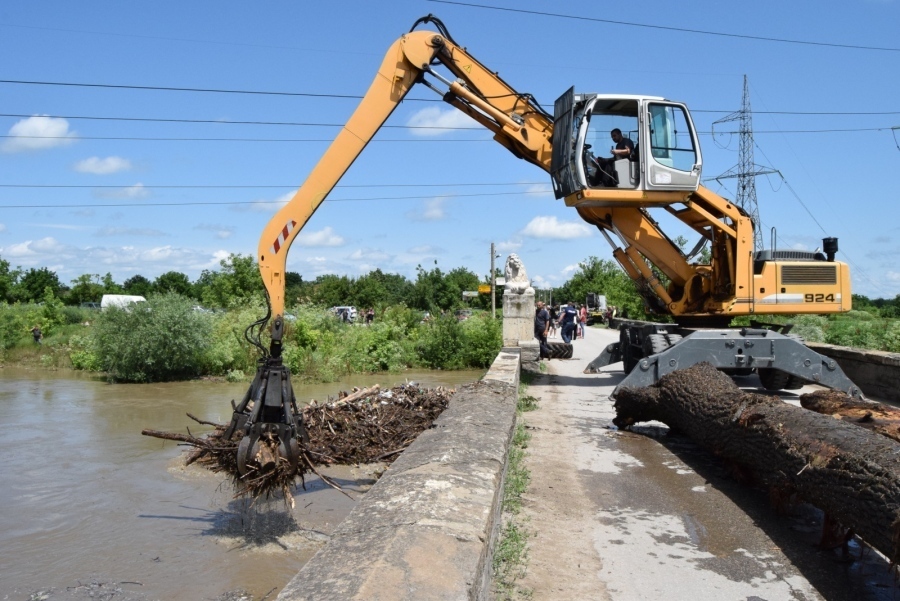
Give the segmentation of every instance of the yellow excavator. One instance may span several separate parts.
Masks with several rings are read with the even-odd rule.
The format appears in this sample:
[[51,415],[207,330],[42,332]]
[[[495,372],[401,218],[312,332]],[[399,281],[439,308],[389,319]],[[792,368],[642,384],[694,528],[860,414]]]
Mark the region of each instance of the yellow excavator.
[[[757,372],[765,389],[796,388],[809,381],[860,396],[859,390],[831,359],[814,352],[784,330],[766,323],[740,329],[726,328],[733,317],[760,314],[836,313],[851,310],[850,272],[846,264],[835,260],[837,238],[825,238],[822,253],[754,249],[754,224],[743,209],[700,185],[702,160],[697,133],[686,105],[655,96],[565,93],[557,99],[551,115],[530,94],[518,92],[456,43],[442,22],[430,14],[417,20],[388,50],[374,80],[360,104],[293,198],[270,220],[260,239],[257,257],[269,304],[269,313],[248,328],[248,337],[264,354],[254,380],[241,403],[236,405],[228,434],[244,433],[237,456],[242,474],[256,456],[261,439],[277,444],[281,455],[296,467],[304,429],[290,383],[290,373],[281,360],[284,326],[286,257],[295,237],[412,87],[421,83],[494,134],[494,140],[518,157],[550,173],[554,193],[606,238],[618,263],[635,283],[649,313],[672,316],[674,324],[627,322],[620,328],[620,342],[609,346],[591,367],[622,360],[628,376],[619,386],[650,385],[666,373],[706,360],[724,371],[737,374]],[[686,254],[661,228],[649,211],[666,211],[699,235],[698,246]],[[608,143],[612,131],[618,132],[614,158],[597,158],[592,150]],[[259,335],[270,322],[270,348],[261,345]],[[709,261],[695,260],[707,244]],[[438,31],[417,29],[431,23]]]

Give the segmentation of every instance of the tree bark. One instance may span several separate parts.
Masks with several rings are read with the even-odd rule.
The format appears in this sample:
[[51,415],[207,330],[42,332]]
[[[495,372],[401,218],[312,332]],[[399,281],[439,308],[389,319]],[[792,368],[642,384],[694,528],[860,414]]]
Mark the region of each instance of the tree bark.
[[747,393],[739,389],[730,378],[705,362],[664,376],[654,387],[621,389],[617,394],[615,425],[625,428],[637,422],[656,420],[686,434],[696,442],[722,457],[748,468],[765,484],[782,493],[795,493],[856,532],[860,537],[894,561],[900,557],[900,444],[850,423],[790,405],[776,397]]
[[800,400],[802,407],[867,429],[900,442],[900,409],[878,403],[854,399],[840,391],[832,390],[823,390],[812,393],[801,395]]

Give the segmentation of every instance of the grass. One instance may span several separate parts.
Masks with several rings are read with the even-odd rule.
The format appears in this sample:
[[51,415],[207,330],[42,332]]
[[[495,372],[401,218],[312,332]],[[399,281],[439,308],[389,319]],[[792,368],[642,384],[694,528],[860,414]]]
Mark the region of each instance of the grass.
[[504,486],[502,506],[502,524],[499,538],[494,552],[493,561],[494,586],[496,598],[502,601],[512,601],[532,598],[532,591],[516,586],[516,581],[524,576],[527,568],[529,532],[526,527],[524,518],[520,514],[522,506],[522,497],[527,489],[531,479],[529,471],[524,464],[528,442],[531,436],[526,430],[522,414],[537,409],[539,403],[535,397],[523,393],[527,385],[523,382],[518,399],[517,408],[517,423],[508,457],[507,471]]

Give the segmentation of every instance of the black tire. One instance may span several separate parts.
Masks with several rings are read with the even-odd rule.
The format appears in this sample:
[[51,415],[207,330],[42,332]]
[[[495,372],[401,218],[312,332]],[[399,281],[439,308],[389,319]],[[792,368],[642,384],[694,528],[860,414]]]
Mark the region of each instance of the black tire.
[[[800,389],[805,385],[807,381],[799,377],[793,375],[789,375],[787,381],[784,385],[783,389],[788,390],[796,390]],[[800,334],[789,333],[785,336],[801,344],[805,345],[805,340]]]
[[651,334],[644,339],[643,347],[645,356],[655,355],[656,354],[662,352],[667,349],[670,345],[666,339],[666,335],[662,334]]
[[630,343],[629,330],[626,326],[620,329],[620,351],[622,355],[623,367],[624,372],[628,374],[635,368],[640,358],[641,357],[635,357],[634,349]]
[[758,368],[757,372],[763,388],[768,391],[773,391],[784,390],[792,376],[786,372],[772,368]]
[[547,347],[549,348],[550,358],[553,359],[571,359],[573,355],[573,346],[571,343],[555,342],[548,342]]
[[797,390],[802,388],[808,382],[802,378],[792,375],[790,375],[787,382],[785,383],[784,388],[786,390]]
[[673,346],[683,340],[683,336],[679,334],[666,334],[665,336],[667,343],[668,341],[669,346]]

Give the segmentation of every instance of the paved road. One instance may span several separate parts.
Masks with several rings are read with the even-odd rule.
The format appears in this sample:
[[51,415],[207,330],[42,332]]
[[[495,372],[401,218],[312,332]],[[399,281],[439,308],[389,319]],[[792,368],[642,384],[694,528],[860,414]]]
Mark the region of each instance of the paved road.
[[[586,338],[575,341],[574,359],[545,361],[548,371],[533,380],[527,393],[540,399],[539,410],[525,414],[525,423],[532,435],[526,461],[532,476],[523,511],[531,537],[527,574],[519,583],[533,592],[533,600],[608,599],[619,601],[667,599],[672,600],[875,600],[900,598],[900,591],[890,576],[888,563],[872,551],[853,545],[851,551],[862,559],[844,562],[839,552],[817,550],[821,515],[808,505],[791,509],[787,515],[777,515],[763,493],[738,483],[729,473],[727,466],[682,436],[670,435],[663,424],[640,425],[633,431],[617,431],[612,424],[614,410],[608,396],[623,376],[619,363],[599,374],[583,375],[583,368],[609,343],[617,339],[616,333],[590,327]],[[755,385],[754,378],[744,378],[741,385]]]

